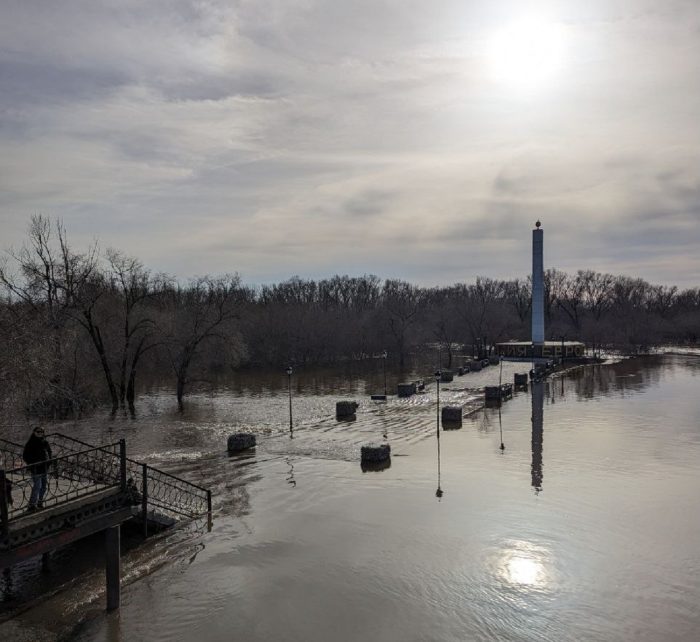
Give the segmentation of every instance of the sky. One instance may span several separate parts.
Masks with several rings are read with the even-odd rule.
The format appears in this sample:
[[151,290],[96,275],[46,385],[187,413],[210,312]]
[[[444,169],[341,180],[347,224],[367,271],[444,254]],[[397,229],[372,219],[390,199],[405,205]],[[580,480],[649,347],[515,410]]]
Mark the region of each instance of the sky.
[[0,250],[22,246],[33,213],[62,219],[75,250],[95,241],[137,257],[150,269],[180,277],[237,272],[246,284],[276,283],[297,274],[304,278],[370,274],[431,286],[473,281],[477,275],[505,278],[524,277],[530,270],[530,232],[538,218],[545,232],[545,265],[571,272],[588,268],[686,287],[700,286],[700,2],[693,0],[564,0],[553,2],[518,0],[197,0],[0,0]]

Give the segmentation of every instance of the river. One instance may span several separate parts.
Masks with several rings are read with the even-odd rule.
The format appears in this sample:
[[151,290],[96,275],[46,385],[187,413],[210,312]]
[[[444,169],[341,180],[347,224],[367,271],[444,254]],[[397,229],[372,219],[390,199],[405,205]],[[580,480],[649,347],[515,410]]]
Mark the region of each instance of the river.
[[[211,532],[199,523],[124,552],[125,583],[120,614],[103,613],[103,575],[92,546],[73,547],[56,556],[54,571],[48,579],[29,563],[5,580],[3,609],[15,617],[0,624],[1,639],[149,640],[422,641],[503,640],[526,641],[680,641],[700,639],[700,357],[656,356],[578,368],[521,391],[499,408],[480,409],[468,415],[461,429],[436,433],[436,385],[409,399],[390,398],[388,403],[370,401],[368,395],[383,390],[382,372],[320,371],[292,375],[294,433],[289,435],[287,375],[244,375],[209,394],[192,395],[180,415],[171,393],[154,389],[141,399],[136,417],[95,417],[53,427],[95,443],[125,437],[130,453],[214,490],[214,522]],[[498,381],[498,366],[441,384],[440,402],[477,408],[481,386]],[[358,458],[361,444],[386,438],[392,447],[391,466],[383,470],[363,472]],[[225,451],[226,437],[237,430],[254,430],[259,442],[254,452],[230,457]],[[360,401],[356,422],[335,420],[335,401],[343,399]],[[503,381],[528,368],[522,364],[504,364]],[[38,592],[44,596],[25,610],[18,608]],[[5,428],[6,433],[22,433],[22,426]]]

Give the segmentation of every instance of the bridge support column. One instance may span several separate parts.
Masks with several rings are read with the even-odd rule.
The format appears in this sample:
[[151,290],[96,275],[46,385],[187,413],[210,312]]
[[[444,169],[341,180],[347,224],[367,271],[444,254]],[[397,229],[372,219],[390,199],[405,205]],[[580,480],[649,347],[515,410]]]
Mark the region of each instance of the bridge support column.
[[118,609],[120,605],[120,528],[121,526],[118,525],[105,529],[106,580],[106,591],[107,611],[112,611]]

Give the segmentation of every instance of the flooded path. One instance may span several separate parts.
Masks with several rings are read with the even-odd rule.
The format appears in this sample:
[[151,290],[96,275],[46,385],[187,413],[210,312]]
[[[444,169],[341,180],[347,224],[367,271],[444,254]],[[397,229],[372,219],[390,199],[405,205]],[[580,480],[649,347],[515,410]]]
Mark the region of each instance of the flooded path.
[[[172,396],[155,391],[143,400],[136,419],[86,420],[60,429],[92,442],[123,435],[136,455],[213,489],[216,519],[211,533],[198,524],[129,551],[124,558],[127,580],[141,578],[124,588],[121,613],[106,616],[94,599],[103,586],[101,570],[86,563],[79,581],[0,627],[2,639],[52,639],[61,635],[80,640],[553,640],[692,640],[700,633],[700,511],[696,510],[700,487],[700,358],[676,356],[647,358],[575,370],[517,395],[501,407],[473,412],[460,430],[441,432],[438,462],[434,382],[424,395],[382,403],[368,401],[368,394],[382,391],[381,373],[361,376],[302,375],[293,379],[294,434],[289,436],[286,376],[232,385],[213,394],[191,397],[184,415],[178,415]],[[441,403],[479,404],[478,387],[498,381],[497,366],[441,385]],[[358,446],[386,438],[393,448],[390,468],[362,473]],[[240,429],[255,431],[260,443],[254,452],[230,457],[224,452],[227,435]],[[14,570],[14,600],[21,601],[26,587],[48,587],[34,567]],[[355,422],[335,421],[335,401],[350,398],[361,402]],[[82,551],[67,551],[56,563],[59,569],[83,557]],[[507,363],[502,380],[527,367]]]

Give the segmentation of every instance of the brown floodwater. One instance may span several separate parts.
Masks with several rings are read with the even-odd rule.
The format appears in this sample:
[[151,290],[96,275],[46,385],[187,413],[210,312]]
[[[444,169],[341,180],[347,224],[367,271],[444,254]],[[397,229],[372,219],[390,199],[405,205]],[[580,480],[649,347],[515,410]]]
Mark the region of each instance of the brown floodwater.
[[[124,552],[125,580],[120,614],[103,614],[103,577],[96,545],[87,543],[57,555],[49,578],[39,572],[37,562],[25,564],[3,580],[4,614],[15,616],[0,626],[1,639],[152,640],[279,640],[292,641],[397,640],[670,641],[700,640],[700,357],[656,356],[573,370],[518,393],[499,408],[476,409],[459,429],[436,433],[436,389],[433,381],[424,395],[373,403],[367,396],[383,389],[382,371],[301,373],[293,376],[294,433],[290,437],[286,375],[245,375],[209,394],[192,395],[181,415],[169,391],[152,390],[141,400],[136,417],[95,417],[55,427],[90,441],[109,441],[124,436],[131,454],[213,489],[215,521],[210,533],[199,523]],[[478,407],[481,385],[498,382],[498,366],[441,385],[440,402]],[[385,439],[392,445],[391,466],[363,473],[359,460],[360,445]],[[227,435],[243,428],[259,435],[256,451],[232,457],[224,452]],[[343,399],[360,401],[356,422],[340,422],[334,418],[335,401]],[[528,368],[525,364],[504,364],[503,381]],[[24,426],[7,427],[4,434],[22,434]],[[35,593],[44,596],[22,611]]]

